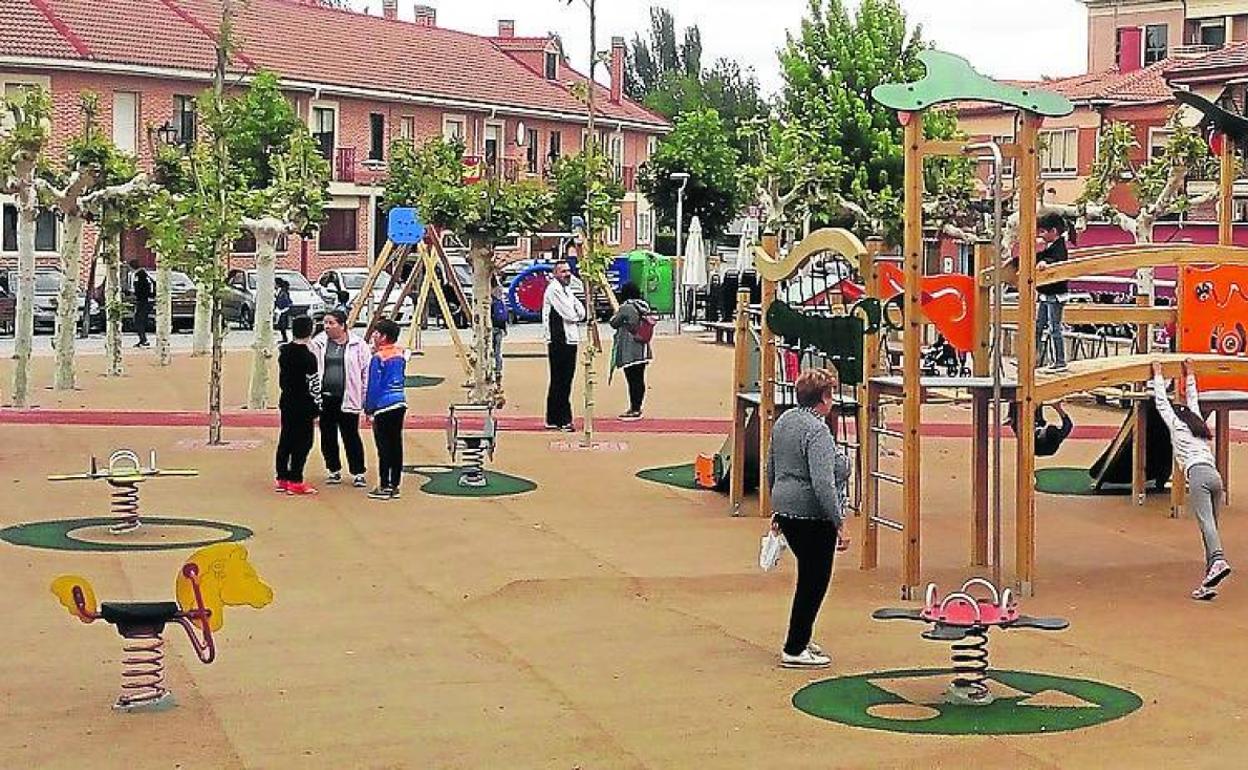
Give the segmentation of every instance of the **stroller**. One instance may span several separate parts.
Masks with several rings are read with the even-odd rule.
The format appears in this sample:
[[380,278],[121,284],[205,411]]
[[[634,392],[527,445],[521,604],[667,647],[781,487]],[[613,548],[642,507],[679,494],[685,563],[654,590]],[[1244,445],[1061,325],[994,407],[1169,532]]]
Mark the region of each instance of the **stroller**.
[[958,352],[954,346],[945,339],[943,335],[938,335],[934,343],[923,349],[920,366],[922,376],[936,377],[941,376],[952,377],[969,376],[969,370],[966,355]]

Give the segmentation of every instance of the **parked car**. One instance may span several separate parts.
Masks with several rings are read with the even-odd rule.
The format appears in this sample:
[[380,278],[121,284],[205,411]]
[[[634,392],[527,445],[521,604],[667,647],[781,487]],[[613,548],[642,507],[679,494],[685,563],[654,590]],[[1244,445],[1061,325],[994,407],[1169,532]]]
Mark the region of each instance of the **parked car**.
[[[39,268],[35,271],[34,294],[34,326],[36,330],[46,329],[50,331],[55,327],[56,314],[63,275],[59,270],[48,268]],[[8,270],[5,276],[5,283],[10,288],[12,296],[16,298],[18,282],[17,270]],[[80,309],[85,305],[85,294],[80,291],[78,296]]]
[[[337,291],[345,291],[348,296],[348,303],[354,304],[368,279],[370,269],[362,267],[337,268],[326,271],[317,279],[318,290],[327,306],[332,307],[338,304]],[[390,285],[391,277],[387,271],[380,271],[371,294],[371,301],[365,303],[356,322],[367,325],[375,309],[381,306],[386,289]],[[399,324],[409,324],[415,311],[414,296],[420,287],[415,287],[412,294],[405,298],[401,306],[398,319]],[[392,307],[403,286],[400,282],[392,290],[386,302],[388,309]]]
[[[235,323],[246,329],[254,328],[255,321],[257,274],[256,269],[231,271],[227,277],[225,290],[222,296],[222,313],[225,321]],[[308,315],[318,322],[322,319],[327,309],[324,301],[310,282],[299,271],[279,269],[275,271],[275,276],[288,282],[292,301],[290,317]]]
[[[170,270],[170,287],[172,311],[171,325],[174,332],[193,330],[196,307],[197,290],[193,280],[184,273]],[[126,269],[122,277],[122,331],[133,331],[134,299],[134,271]],[[104,290],[101,276],[97,276],[101,282],[92,291],[92,329],[103,329],[105,325]],[[154,306],[149,318],[148,331],[155,331],[156,323],[156,314]],[[153,269],[147,269],[149,276],[155,283],[157,272]]]

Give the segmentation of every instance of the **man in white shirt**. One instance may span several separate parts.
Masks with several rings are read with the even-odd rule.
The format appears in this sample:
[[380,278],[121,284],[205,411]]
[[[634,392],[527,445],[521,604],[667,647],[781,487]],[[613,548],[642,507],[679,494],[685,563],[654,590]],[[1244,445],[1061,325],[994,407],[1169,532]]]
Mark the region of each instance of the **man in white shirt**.
[[560,261],[553,266],[553,277],[545,291],[542,308],[542,324],[548,348],[548,360],[550,370],[545,422],[547,429],[573,432],[574,428],[570,398],[581,334],[580,326],[587,318],[584,305],[575,296],[570,287],[572,275],[568,262]]

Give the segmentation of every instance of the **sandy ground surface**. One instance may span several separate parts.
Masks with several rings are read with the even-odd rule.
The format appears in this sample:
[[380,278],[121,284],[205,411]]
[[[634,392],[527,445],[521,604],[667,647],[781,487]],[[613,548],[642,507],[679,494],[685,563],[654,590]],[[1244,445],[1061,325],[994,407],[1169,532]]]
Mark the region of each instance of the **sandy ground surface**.
[[[1066,616],[1073,624],[1065,633],[1010,632],[993,638],[993,665],[1104,681],[1139,693],[1145,706],[1124,719],[1070,734],[1008,737],[925,737],[855,729],[804,716],[789,701],[810,680],[842,673],[947,665],[948,648],[919,638],[917,625],[874,623],[872,609],[897,605],[899,539],[883,532],[881,568],[859,572],[857,543],[840,562],[815,634],[835,658],[832,672],[794,672],[775,667],[792,589],[793,563],[767,575],[756,568],[760,519],[728,517],[725,497],[645,483],[632,475],[641,468],[681,462],[720,446],[722,435],[615,434],[626,452],[554,453],[549,433],[507,434],[493,467],[540,483],[535,493],[489,501],[423,496],[410,476],[401,502],[373,503],[351,488],[333,488],[311,499],[278,498],[270,492],[272,431],[232,428],[233,450],[192,450],[178,443],[204,437],[202,428],[98,428],[0,425],[0,524],[104,514],[105,487],[43,481],[120,446],[158,449],[163,465],[198,467],[201,478],[150,482],[142,490],[147,513],[229,521],[253,528],[251,560],[277,594],[271,607],[228,609],[217,663],[201,666],[178,628],[168,628],[168,680],[181,706],[162,715],[113,714],[121,640],[106,624],[83,626],[68,616],[47,590],[52,577],[70,571],[90,578],[101,600],[168,599],[183,552],[100,554],[41,551],[0,544],[0,573],[5,576],[0,629],[0,768],[337,768],[1172,767],[1226,767],[1248,743],[1243,727],[1248,711],[1243,645],[1248,595],[1234,576],[1215,604],[1186,598],[1202,569],[1198,536],[1191,518],[1170,519],[1160,497],[1139,508],[1125,498],[1039,498],[1039,582],[1025,612]],[[969,441],[931,438],[926,444],[924,576],[945,585],[967,578]],[[124,379],[98,377],[100,361],[86,356],[82,392],[38,392],[44,408],[201,410],[204,362],[182,359],[169,371],[136,360]],[[696,342],[661,340],[648,412],[658,417],[727,417],[729,349]],[[514,415],[539,414],[545,377],[543,360],[514,357],[506,370]],[[449,350],[432,350],[411,371],[449,377],[443,386],[412,391],[415,411],[442,414],[458,380]],[[1244,498],[1238,494],[1223,516],[1223,535],[1230,558],[1248,551]],[[445,462],[442,435],[430,431],[407,434],[409,463]],[[1056,462],[1085,465],[1101,452],[1105,441],[1069,442]],[[241,404],[247,370],[245,357],[227,366],[227,406]],[[624,408],[624,383],[618,381],[599,401],[608,413]],[[1079,410],[1081,422],[1118,423],[1118,412]],[[929,420],[963,420],[961,407],[932,407]],[[1231,466],[1248,461],[1238,445]]]

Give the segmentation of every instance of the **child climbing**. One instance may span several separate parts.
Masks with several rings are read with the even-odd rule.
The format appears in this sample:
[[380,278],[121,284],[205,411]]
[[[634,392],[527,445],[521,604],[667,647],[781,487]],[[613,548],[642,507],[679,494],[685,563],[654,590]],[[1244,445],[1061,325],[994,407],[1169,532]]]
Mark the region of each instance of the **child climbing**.
[[[1051,405],[1061,418],[1061,426],[1048,423],[1044,416],[1044,405],[1035,410],[1034,453],[1036,457],[1047,457],[1055,455],[1073,430],[1074,424],[1061,401]],[[1018,406],[1016,402],[1010,404],[1008,417],[1005,424],[1016,432]]]
[[1172,404],[1168,397],[1160,363],[1153,363],[1152,390],[1157,409],[1169,428],[1176,462],[1182,466],[1187,480],[1192,510],[1200,529],[1206,556],[1206,572],[1201,584],[1190,593],[1193,599],[1208,601],[1216,597],[1217,587],[1232,571],[1224,555],[1217,527],[1217,507],[1224,488],[1222,479],[1216,468],[1216,462],[1208,442],[1213,437],[1201,415],[1196,381],[1189,360],[1184,360],[1182,367],[1186,404]]

